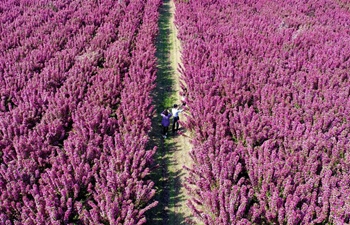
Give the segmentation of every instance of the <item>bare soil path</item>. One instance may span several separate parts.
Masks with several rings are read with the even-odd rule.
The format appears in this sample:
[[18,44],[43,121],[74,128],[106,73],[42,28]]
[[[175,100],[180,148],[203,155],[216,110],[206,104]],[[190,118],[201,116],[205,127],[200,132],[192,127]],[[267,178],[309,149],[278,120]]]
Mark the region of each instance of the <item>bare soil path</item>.
[[[155,199],[159,202],[158,206],[149,211],[147,215],[147,224],[151,225],[180,225],[195,224],[191,215],[190,210],[186,205],[188,196],[183,185],[185,181],[185,176],[187,176],[187,171],[183,169],[183,166],[191,167],[192,161],[189,154],[191,147],[189,137],[190,133],[180,126],[179,134],[173,136],[170,125],[167,139],[162,138],[160,123],[161,119],[160,114],[164,109],[171,109],[174,103],[181,104],[180,87],[180,74],[178,70],[181,60],[181,44],[177,37],[177,30],[174,23],[174,19],[175,7],[174,0],[164,0],[160,9],[159,32],[157,43],[158,71],[157,78],[157,85],[153,94],[154,103],[156,106],[156,115],[153,119],[150,146],[158,146],[155,163],[156,167],[152,170],[151,178],[155,183],[157,191]],[[184,120],[185,116],[180,114],[180,120]]]

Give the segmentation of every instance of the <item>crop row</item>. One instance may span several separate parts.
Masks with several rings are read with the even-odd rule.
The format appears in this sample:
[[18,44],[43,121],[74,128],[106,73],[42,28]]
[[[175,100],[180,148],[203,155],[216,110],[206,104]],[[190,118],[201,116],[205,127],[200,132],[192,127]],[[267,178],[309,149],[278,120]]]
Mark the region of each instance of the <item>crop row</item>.
[[189,203],[193,213],[206,224],[346,224],[350,222],[350,128],[350,35],[349,31],[350,17],[349,5],[345,1],[313,0],[303,2],[294,0],[282,1],[229,1],[194,0],[176,2],[176,22],[183,47],[183,61],[182,78],[186,89],[190,113],[186,126],[194,132],[193,149],[191,153],[193,161],[187,181],[187,188],[191,196]]
[[[10,25],[20,20],[24,24],[28,24],[37,32],[29,34],[18,43],[1,56],[5,60],[15,54],[22,56],[8,64],[2,64],[2,75],[0,121],[0,209],[0,224],[68,224],[72,223],[93,224],[143,224],[145,220],[144,212],[157,203],[149,203],[154,194],[153,183],[145,178],[148,174],[148,167],[155,150],[146,150],[151,115],[153,111],[149,95],[154,86],[155,72],[155,50],[154,43],[157,27],[159,0],[108,1],[61,1],[53,3],[49,1],[36,1],[43,9],[51,8],[50,16],[44,25],[35,24],[33,18],[41,16],[43,12],[32,8],[34,3],[26,1],[8,1],[14,9],[3,10],[4,14],[8,13]],[[39,69],[24,66],[31,57],[38,58],[43,57]],[[27,40],[39,43],[31,49],[27,44]],[[23,11],[23,16],[10,14],[17,10]],[[23,71],[20,76],[14,77],[18,70]],[[42,46],[52,51],[42,51]],[[57,44],[57,38],[65,41]],[[61,7],[53,7],[52,3]]]

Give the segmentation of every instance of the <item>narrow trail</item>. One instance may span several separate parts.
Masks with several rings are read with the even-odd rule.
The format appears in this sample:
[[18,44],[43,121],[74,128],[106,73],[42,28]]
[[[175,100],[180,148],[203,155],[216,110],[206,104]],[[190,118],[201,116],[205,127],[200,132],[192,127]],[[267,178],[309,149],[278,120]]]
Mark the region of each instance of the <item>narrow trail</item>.
[[[173,205],[175,214],[183,214],[186,218],[190,218],[190,211],[186,204],[187,198],[186,190],[183,185],[185,181],[185,176],[187,176],[187,171],[182,168],[185,166],[190,167],[192,164],[192,160],[189,154],[192,147],[191,147],[189,138],[190,136],[189,131],[185,130],[181,130],[182,134],[175,137],[174,140],[177,144],[177,149],[174,153],[174,159],[176,162],[174,166],[175,173],[179,173],[179,178],[175,180],[174,185],[176,189],[176,194],[183,197],[182,200]],[[176,102],[179,103],[181,102],[180,87],[180,77],[181,75],[178,69],[182,65],[181,58],[181,41],[177,38],[178,32],[174,22],[175,18],[175,5],[174,0],[169,1],[170,9],[170,39],[172,44],[170,54],[171,66],[174,71],[173,78],[174,76],[174,81],[173,88],[176,93]],[[179,117],[184,121],[184,116],[182,115]],[[183,222],[182,220],[177,222]],[[179,224],[184,224],[182,223],[176,223]]]
[[[161,119],[160,114],[164,109],[171,109],[174,103],[181,104],[180,87],[180,74],[177,69],[181,63],[181,44],[177,37],[177,30],[174,23],[175,4],[173,0],[164,0],[160,9],[159,30],[159,34],[157,40],[157,54],[158,62],[157,85],[153,94],[154,104],[156,107],[156,114],[152,121],[151,141],[150,146],[158,146],[154,165],[158,165],[152,170],[151,179],[155,182],[155,186],[157,191],[155,198],[158,202],[158,206],[154,208],[147,213],[147,225],[188,225],[187,221],[192,221],[195,219],[191,217],[190,210],[187,206],[187,194],[183,184],[187,175],[187,171],[183,169],[183,166],[191,167],[192,161],[189,154],[191,147],[189,137],[190,133],[180,126],[180,130],[178,135],[173,135],[171,131],[171,125],[169,128],[169,133],[167,138],[163,139],[161,135],[161,128],[160,123]],[[180,115],[180,121],[185,118],[182,112]]]

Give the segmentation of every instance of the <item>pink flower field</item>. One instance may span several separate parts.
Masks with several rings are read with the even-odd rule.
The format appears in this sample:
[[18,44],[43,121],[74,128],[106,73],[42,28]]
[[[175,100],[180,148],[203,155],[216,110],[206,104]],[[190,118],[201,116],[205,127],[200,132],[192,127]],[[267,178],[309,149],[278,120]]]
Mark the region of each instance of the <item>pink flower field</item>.
[[[163,0],[0,0],[0,225],[86,225],[132,225],[151,224],[149,218],[162,224],[176,225],[170,218],[183,219],[183,225],[197,220],[206,225],[310,225],[337,225],[350,224],[350,2],[346,0]],[[173,99],[168,93],[179,94],[170,83],[178,79],[172,68],[177,62],[169,48],[177,48],[174,42],[172,20],[174,1],[175,5],[175,23],[181,43],[180,87],[186,104],[180,120],[181,132],[163,139],[155,126],[159,107],[167,107]],[[191,139],[190,163],[183,169],[178,165],[165,165],[187,160],[179,140]],[[188,218],[171,210],[190,210],[194,218]],[[187,199],[188,208],[182,209],[181,199]],[[185,196],[174,196],[182,194],[183,186],[188,190]],[[183,171],[173,172],[171,166],[176,167]]]
[[183,67],[182,72],[183,88],[187,87],[190,112],[187,125],[194,132],[193,149],[191,154],[194,164],[187,181],[187,188],[191,194],[190,207],[194,215],[206,224],[350,224],[350,48],[350,5],[348,1],[318,0],[301,1],[247,0],[195,0],[183,1],[177,0],[176,20],[183,49]]
[[160,0],[105,0],[101,1],[63,0],[56,1],[42,0],[8,0],[0,2],[0,158],[0,224],[36,224],[145,224],[145,212],[158,203],[151,200],[155,192],[153,182],[145,177],[149,174],[149,165],[156,149],[146,151],[146,147],[153,109],[151,102],[150,93],[154,86],[156,63],[154,40],[157,34],[158,9]]

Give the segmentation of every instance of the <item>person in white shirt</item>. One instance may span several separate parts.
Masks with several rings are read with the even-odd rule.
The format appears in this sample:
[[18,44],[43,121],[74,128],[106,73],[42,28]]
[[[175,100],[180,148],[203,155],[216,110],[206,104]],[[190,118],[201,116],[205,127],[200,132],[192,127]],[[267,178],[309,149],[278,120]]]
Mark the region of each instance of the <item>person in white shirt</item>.
[[176,104],[175,103],[172,109],[173,121],[172,131],[175,135],[175,132],[177,132],[179,128],[179,113],[183,111],[183,109]]

